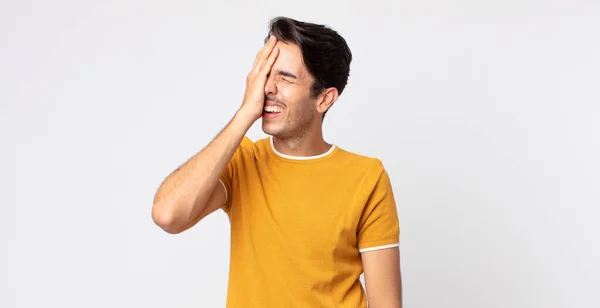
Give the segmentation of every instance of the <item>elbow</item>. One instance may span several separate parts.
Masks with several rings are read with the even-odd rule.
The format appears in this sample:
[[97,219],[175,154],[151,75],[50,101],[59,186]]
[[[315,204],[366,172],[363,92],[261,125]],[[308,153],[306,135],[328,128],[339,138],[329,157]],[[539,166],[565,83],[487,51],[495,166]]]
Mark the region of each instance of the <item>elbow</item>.
[[154,204],[152,211],[152,219],[155,224],[159,227],[166,232],[170,234],[176,234],[180,233],[185,230],[180,226],[180,224],[176,218],[177,216],[175,211],[159,204]]

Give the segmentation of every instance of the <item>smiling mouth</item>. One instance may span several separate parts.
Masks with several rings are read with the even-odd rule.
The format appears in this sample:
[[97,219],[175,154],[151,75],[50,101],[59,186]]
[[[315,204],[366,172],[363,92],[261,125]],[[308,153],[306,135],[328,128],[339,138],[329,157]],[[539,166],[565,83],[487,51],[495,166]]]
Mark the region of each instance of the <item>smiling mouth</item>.
[[276,106],[265,106],[263,110],[264,110],[265,113],[274,114],[278,114],[282,112],[284,110],[280,107]]

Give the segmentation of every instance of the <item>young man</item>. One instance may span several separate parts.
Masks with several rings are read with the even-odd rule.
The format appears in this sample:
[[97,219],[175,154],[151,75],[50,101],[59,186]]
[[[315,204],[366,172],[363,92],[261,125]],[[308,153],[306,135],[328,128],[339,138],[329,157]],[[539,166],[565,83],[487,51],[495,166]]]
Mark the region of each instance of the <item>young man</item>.
[[[399,226],[395,202],[389,178],[380,160],[352,153],[323,141],[322,118],[342,92],[347,82],[352,55],[344,39],[334,31],[324,26],[283,18],[277,18],[271,21],[270,38],[257,55],[252,69],[248,76],[242,105],[228,124],[206,147],[167,177],[156,194],[152,211],[154,222],[167,232],[175,234],[186,230],[217,209],[221,209],[228,215],[231,225],[231,255],[227,307],[366,307],[381,308],[401,307],[401,279],[399,261]],[[253,142],[244,135],[255,121],[262,117],[262,130],[270,137]],[[365,271],[366,297],[358,278]]]

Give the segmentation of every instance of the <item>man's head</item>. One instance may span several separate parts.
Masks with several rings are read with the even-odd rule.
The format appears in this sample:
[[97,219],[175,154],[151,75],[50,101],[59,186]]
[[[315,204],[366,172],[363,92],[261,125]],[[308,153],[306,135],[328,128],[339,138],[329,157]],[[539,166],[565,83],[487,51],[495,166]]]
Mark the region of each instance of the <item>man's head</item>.
[[278,39],[279,54],[273,66],[265,87],[265,106],[273,105],[279,107],[280,113],[266,113],[263,117],[263,130],[268,134],[281,137],[296,137],[301,136],[316,125],[320,125],[326,112],[342,93],[347,83],[352,55],[344,39],[335,31],[323,25],[303,22],[279,16],[271,21],[269,34],[266,39],[272,35]]

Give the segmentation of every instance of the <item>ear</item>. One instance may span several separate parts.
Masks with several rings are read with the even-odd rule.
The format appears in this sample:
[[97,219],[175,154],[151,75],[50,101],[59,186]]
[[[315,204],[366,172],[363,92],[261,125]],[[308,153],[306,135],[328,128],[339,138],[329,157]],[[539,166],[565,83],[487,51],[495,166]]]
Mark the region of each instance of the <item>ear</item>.
[[322,114],[326,112],[333,104],[338,98],[338,92],[336,88],[335,87],[331,87],[324,90],[319,96],[320,99],[317,99],[316,104],[316,108],[318,112]]

